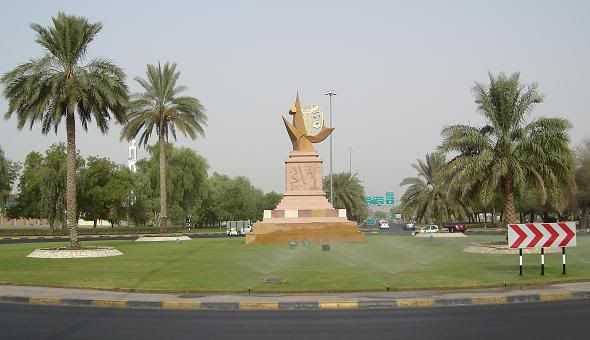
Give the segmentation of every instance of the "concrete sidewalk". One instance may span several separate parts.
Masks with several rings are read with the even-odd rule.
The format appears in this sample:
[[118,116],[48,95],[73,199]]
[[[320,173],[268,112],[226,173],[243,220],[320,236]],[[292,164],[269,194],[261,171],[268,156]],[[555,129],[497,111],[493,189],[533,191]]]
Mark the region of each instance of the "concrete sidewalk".
[[582,299],[590,299],[590,282],[581,282],[520,288],[473,289],[465,290],[443,290],[345,293],[325,294],[252,294],[248,295],[232,294],[173,294],[139,293],[78,289],[18,286],[0,286],[0,302],[16,303],[67,305],[81,305],[107,307],[179,309],[247,310],[268,309],[278,310],[317,309],[357,309],[425,307],[481,304],[491,304]]

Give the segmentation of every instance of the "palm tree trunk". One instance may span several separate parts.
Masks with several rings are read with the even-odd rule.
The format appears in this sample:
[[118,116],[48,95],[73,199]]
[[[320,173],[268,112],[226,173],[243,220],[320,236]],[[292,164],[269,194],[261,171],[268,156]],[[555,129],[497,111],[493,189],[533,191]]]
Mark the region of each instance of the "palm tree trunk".
[[511,176],[507,176],[505,180],[504,186],[505,196],[505,209],[506,213],[505,224],[507,225],[516,223],[516,218],[515,205],[513,187],[513,180]]
[[159,155],[160,179],[160,232],[162,232],[166,229],[167,225],[167,197],[166,174],[165,144],[164,131],[164,125],[163,120],[160,124],[159,141],[159,145],[160,151]]
[[75,118],[74,113],[67,111],[66,116],[67,144],[67,162],[66,185],[66,195],[67,225],[70,236],[70,248],[80,248],[80,244],[78,236],[77,216],[76,177],[76,154],[75,131]]

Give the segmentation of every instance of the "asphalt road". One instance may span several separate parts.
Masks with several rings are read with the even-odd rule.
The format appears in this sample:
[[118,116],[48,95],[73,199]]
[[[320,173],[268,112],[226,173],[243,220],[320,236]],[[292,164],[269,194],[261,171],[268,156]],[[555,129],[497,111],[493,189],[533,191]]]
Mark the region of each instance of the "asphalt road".
[[96,308],[92,307],[66,307],[8,304],[0,304],[0,339],[189,339],[322,339],[537,339],[586,339],[590,333],[590,328],[587,323],[590,318],[590,300],[571,300],[563,302],[431,308],[427,309],[368,310],[352,311],[290,311],[268,312],[222,311],[186,311]]

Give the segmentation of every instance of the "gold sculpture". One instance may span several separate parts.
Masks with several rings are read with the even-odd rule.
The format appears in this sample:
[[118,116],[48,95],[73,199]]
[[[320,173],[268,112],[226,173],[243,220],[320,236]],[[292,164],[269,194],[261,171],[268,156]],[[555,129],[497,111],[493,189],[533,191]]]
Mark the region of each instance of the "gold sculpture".
[[[313,147],[312,143],[318,143],[326,139],[332,132],[335,128],[326,128],[324,122],[323,115],[319,109],[315,107],[311,108],[315,114],[316,117],[305,119],[300,103],[298,92],[294,106],[290,109],[289,114],[293,116],[293,124],[289,123],[285,116],[283,119],[285,125],[293,146],[293,151],[316,151]],[[315,134],[310,134],[312,127],[310,124],[316,124],[315,127],[321,129]],[[311,115],[311,110],[309,114]]]

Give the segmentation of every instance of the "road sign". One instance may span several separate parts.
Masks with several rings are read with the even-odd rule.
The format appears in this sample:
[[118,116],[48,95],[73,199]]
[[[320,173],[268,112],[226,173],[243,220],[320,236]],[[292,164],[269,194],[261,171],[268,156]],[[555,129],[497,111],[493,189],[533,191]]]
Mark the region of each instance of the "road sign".
[[386,192],[385,199],[385,204],[392,205],[393,205],[395,200],[394,199],[394,193],[392,192]]
[[365,204],[368,205],[383,205],[387,204],[388,205],[392,205],[394,204],[394,200],[393,196],[388,196],[387,194],[394,194],[392,193],[387,193],[386,196],[366,196],[365,199]]
[[575,222],[562,222],[558,223],[539,223],[517,224],[508,224],[508,240],[509,248],[515,249],[532,248],[545,248],[568,247],[572,247],[576,246],[576,231]]
[[368,219],[366,224],[368,225],[372,225],[371,226],[376,224],[376,221],[371,219]]

